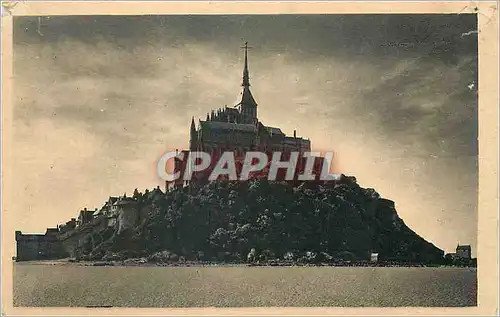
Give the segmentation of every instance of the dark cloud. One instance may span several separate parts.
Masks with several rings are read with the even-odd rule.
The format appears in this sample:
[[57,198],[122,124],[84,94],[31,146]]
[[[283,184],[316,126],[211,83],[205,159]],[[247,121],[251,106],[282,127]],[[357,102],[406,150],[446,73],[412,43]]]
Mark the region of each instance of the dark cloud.
[[[96,36],[126,49],[138,44],[159,43],[173,45],[196,41],[231,44],[233,41],[250,40],[256,48],[268,50],[285,49],[306,54],[322,54],[329,55],[335,52],[367,56],[378,55],[397,55],[420,56],[426,52],[438,58],[449,57],[465,54],[475,54],[477,50],[477,38],[473,35],[466,38],[460,37],[463,33],[477,29],[477,16],[469,14],[434,14],[430,15],[245,15],[209,16],[198,15],[182,16],[86,16],[64,17],[40,17],[41,27],[38,17],[24,17],[15,19],[15,43],[42,41],[37,32],[38,28],[44,35],[43,41],[56,42],[66,38],[74,38],[90,43],[95,43]],[[234,47],[228,46],[227,50],[234,50]]]
[[[15,45],[20,47],[39,44],[39,51],[31,55],[46,61],[55,72],[43,75],[60,77],[43,79],[65,81],[80,77],[91,78],[97,83],[104,85],[114,78],[121,78],[122,92],[108,91],[103,93],[103,98],[121,106],[138,102],[130,93],[138,83],[133,80],[127,82],[127,78],[161,78],[174,67],[178,67],[176,59],[180,51],[185,56],[193,55],[189,43],[196,43],[208,51],[216,51],[219,56],[231,63],[237,55],[242,39],[249,40],[255,48],[254,56],[263,59],[278,53],[289,57],[287,63],[301,63],[332,59],[348,64],[364,62],[377,64],[382,77],[385,66],[389,74],[398,62],[407,61],[408,65],[389,79],[383,79],[371,87],[358,87],[352,111],[362,119],[373,120],[389,134],[405,134],[409,128],[416,128],[430,140],[441,142],[440,137],[452,140],[448,150],[475,155],[474,148],[465,145],[477,138],[476,93],[467,86],[474,82],[477,87],[477,35],[469,32],[477,29],[477,16],[468,14],[429,15],[290,15],[270,16],[266,15],[188,16],[126,16],[16,17],[14,21]],[[210,84],[197,82],[197,77],[185,69],[170,85],[174,87],[169,95],[170,100],[193,100],[196,86]],[[417,104],[423,99],[422,90],[430,97],[440,98],[439,105]],[[106,117],[95,109],[78,118],[100,120]],[[171,59],[170,68],[160,68],[163,59]],[[206,59],[206,63],[215,63],[212,57],[193,54]],[[227,103],[223,94],[216,99],[221,103]],[[166,48],[177,48],[174,54]],[[456,132],[460,137],[448,138]],[[435,73],[435,69],[442,69],[443,73]],[[456,78],[447,78],[451,72]],[[188,102],[185,107],[189,108],[193,104]]]
[[[446,66],[426,61],[420,61],[404,68],[402,72],[387,80],[381,82],[372,89],[363,92],[359,102],[354,104],[356,108],[356,112],[362,115],[369,113],[374,115],[379,125],[386,130],[387,135],[405,138],[413,129],[426,139],[426,147],[435,155],[477,155],[477,147],[471,144],[471,140],[477,139],[477,94],[474,90],[468,89],[468,85],[476,82],[475,70],[470,70],[472,64],[477,64],[474,59],[462,61],[461,64],[450,69]],[[449,144],[446,149],[442,149],[443,143]]]

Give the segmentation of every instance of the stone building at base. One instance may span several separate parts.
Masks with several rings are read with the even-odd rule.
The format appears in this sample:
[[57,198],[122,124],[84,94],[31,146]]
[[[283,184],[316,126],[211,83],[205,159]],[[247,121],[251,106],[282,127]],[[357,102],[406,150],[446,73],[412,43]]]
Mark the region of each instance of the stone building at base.
[[67,255],[60,240],[58,238],[58,228],[48,228],[45,234],[23,234],[19,231],[16,231],[15,236],[17,244],[16,261],[26,261],[35,260],[54,259],[66,257]]
[[445,258],[448,263],[457,264],[466,264],[464,265],[470,264],[474,262],[472,256],[472,249],[470,245],[457,245],[455,253],[450,253],[446,254]]

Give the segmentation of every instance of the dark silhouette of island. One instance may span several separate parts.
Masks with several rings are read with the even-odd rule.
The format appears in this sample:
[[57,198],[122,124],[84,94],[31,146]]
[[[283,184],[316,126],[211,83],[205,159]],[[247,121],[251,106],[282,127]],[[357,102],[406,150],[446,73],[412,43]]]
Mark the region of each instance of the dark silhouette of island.
[[[393,201],[382,198],[374,189],[359,187],[355,178],[342,175],[341,180],[325,182],[275,182],[259,179],[245,181],[220,181],[175,188],[165,193],[158,188],[142,193],[135,190],[133,197],[111,197],[98,212],[82,210],[74,228],[71,221],[59,228],[57,233],[44,235],[51,247],[44,247],[45,257],[25,252],[36,248],[27,248],[23,239],[18,239],[18,260],[71,257],[73,261],[103,261],[130,264],[160,263],[164,265],[184,265],[206,263],[248,263],[252,265],[286,265],[309,264],[342,265],[417,265],[472,264],[470,257],[467,263],[444,257],[444,252],[409,229],[398,215]],[[18,233],[18,238],[27,236]]]

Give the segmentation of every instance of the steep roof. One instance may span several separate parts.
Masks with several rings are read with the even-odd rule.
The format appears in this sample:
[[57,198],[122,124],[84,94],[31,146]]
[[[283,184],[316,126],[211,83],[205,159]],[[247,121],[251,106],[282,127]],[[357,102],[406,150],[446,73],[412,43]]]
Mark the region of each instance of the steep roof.
[[227,107],[226,105],[225,109],[228,113],[239,114],[239,110],[235,108],[231,107]]
[[111,204],[115,203],[118,199],[118,197],[110,196],[108,202],[112,203]]
[[257,128],[252,124],[245,124],[231,123],[212,121],[202,121],[200,122],[202,130],[203,129],[218,130],[231,130],[235,131],[252,132],[256,132]]
[[250,87],[248,86],[244,86],[241,92],[238,97],[237,103],[235,106],[243,105],[250,106],[257,106],[257,104],[250,90]]
[[284,135],[284,134],[281,130],[281,129],[274,127],[270,127],[266,126],[265,128],[270,134],[277,135]]
[[253,106],[257,106],[257,104],[251,93],[250,88],[249,74],[248,65],[248,44],[246,41],[245,44],[243,48],[245,49],[244,60],[244,64],[243,77],[242,86],[243,88],[239,96],[236,106],[240,105]]
[[128,197],[122,197],[113,204],[113,205],[117,206],[122,205],[132,204],[136,203],[136,200],[132,198]]

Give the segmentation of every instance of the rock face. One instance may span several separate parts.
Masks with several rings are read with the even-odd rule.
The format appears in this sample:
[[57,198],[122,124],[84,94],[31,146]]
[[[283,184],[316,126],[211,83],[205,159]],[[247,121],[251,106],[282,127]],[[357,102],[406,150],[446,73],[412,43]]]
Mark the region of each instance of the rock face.
[[118,235],[125,231],[133,228],[136,224],[138,216],[138,210],[137,205],[135,201],[130,201],[121,205],[118,214],[117,221],[117,225]]
[[249,253],[256,259],[304,258],[308,261],[369,260],[372,253],[377,253],[380,261],[416,262],[421,263],[440,263],[443,258],[443,251],[426,241],[406,226],[398,216],[392,201],[381,198],[375,190],[361,188],[353,177],[343,177],[341,181],[330,184],[273,182],[265,180],[254,180],[247,182],[215,182],[196,187],[187,187],[171,191],[152,201],[146,199],[139,202],[138,210],[148,211],[138,225],[124,234],[115,232],[113,236],[100,246],[101,250],[92,254],[103,254],[107,251],[122,252],[125,257],[165,254],[175,254],[188,260],[247,261]]

